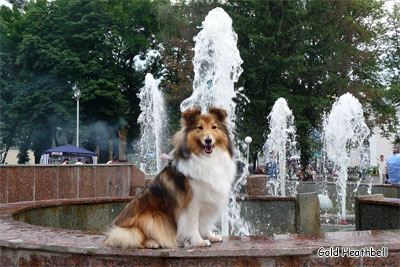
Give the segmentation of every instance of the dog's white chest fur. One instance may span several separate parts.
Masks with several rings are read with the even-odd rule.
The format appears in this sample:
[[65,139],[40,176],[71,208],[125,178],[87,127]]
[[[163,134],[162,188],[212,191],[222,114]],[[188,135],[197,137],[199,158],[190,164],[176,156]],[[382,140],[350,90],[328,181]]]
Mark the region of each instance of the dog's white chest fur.
[[219,201],[226,202],[236,173],[236,164],[231,158],[228,152],[216,147],[212,153],[208,155],[206,153],[199,156],[193,155],[188,160],[179,160],[176,164],[177,169],[185,175],[191,178],[190,183],[192,187],[195,198],[205,202],[211,202],[223,204],[226,204]]

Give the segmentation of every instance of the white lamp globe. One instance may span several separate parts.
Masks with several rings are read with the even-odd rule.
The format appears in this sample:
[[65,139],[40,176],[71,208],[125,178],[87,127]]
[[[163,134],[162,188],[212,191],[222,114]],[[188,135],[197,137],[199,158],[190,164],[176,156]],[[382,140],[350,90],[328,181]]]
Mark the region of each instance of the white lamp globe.
[[246,142],[244,143],[250,144],[252,142],[252,138],[249,136],[247,136],[244,141]]

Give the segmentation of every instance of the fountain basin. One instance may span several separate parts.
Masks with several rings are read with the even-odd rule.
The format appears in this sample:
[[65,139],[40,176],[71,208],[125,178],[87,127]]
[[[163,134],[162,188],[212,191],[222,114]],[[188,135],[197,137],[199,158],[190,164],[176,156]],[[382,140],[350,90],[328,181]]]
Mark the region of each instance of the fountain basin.
[[317,194],[312,192],[310,193],[299,194],[295,197],[247,196],[240,200],[241,204],[241,217],[246,219],[250,223],[249,230],[250,234],[260,236],[264,235],[296,233],[301,234],[320,233],[320,209]]
[[[363,195],[367,195],[370,189],[371,194],[383,194],[384,197],[391,198],[400,198],[400,185],[384,185],[373,183],[371,185],[368,183],[362,183],[357,186],[357,183],[348,182],[346,188],[346,209],[348,214],[355,214],[355,197]],[[252,196],[270,196],[268,185],[268,175],[249,175],[247,178],[247,193]],[[321,184],[316,182],[302,181],[300,182],[290,180],[286,182],[286,188],[287,190],[286,195],[290,196],[290,188],[296,187],[297,193],[321,192],[322,188]],[[335,214],[339,211],[340,207],[337,201],[337,197],[336,184],[332,182],[328,182],[326,185],[326,190],[329,197],[332,202],[333,208],[329,210],[329,213]]]
[[[376,184],[362,183],[357,187],[357,183],[347,183],[346,190],[346,209],[348,214],[355,214],[355,197],[363,195],[368,195],[368,191],[370,190],[371,194],[382,194],[388,198],[400,198],[400,186],[396,185],[384,185]],[[326,186],[327,193],[331,201],[332,201],[333,207],[329,212],[332,213],[336,213],[340,210],[340,205],[337,201],[337,197],[336,184],[329,181]],[[297,192],[300,193],[312,192],[316,192],[321,191],[319,183],[309,182],[301,182],[297,187]]]
[[[237,200],[241,203],[241,216],[249,221],[250,225],[250,234],[256,236],[276,234],[299,233],[319,233],[320,229],[320,221],[318,199],[316,194],[311,193],[309,194],[299,194],[298,198],[290,197],[245,197]],[[12,213],[12,217],[14,220],[34,225],[49,227],[96,232],[105,232],[111,226],[112,222],[126,205],[134,198],[132,197],[120,197],[107,199],[99,198],[72,201],[42,202],[31,206],[27,206]],[[220,225],[216,231],[220,232]]]
[[355,216],[356,220],[356,230],[392,229],[400,229],[400,198],[386,198],[381,194],[376,194],[374,195],[360,196],[356,197],[356,212]]
[[[223,237],[223,243],[214,244],[209,248],[146,249],[114,249],[106,247],[102,244],[106,236],[102,233],[98,233],[38,226],[28,224],[14,220],[12,216],[18,213],[36,208],[71,204],[123,202],[123,199],[113,198],[93,198],[74,201],[69,200],[26,202],[3,204],[0,207],[0,261],[2,266],[25,265],[53,265],[110,266],[117,265],[121,266],[144,265],[158,266],[175,265],[230,266],[305,265],[391,265],[395,265],[400,259],[400,230],[347,232],[341,232],[305,235],[289,235],[231,237]],[[372,246],[377,249],[388,247],[388,257],[378,258],[362,258],[340,257],[336,258],[318,257],[317,252],[319,248],[340,247],[355,249]]]
[[74,230],[78,230],[94,232],[105,232],[110,227],[112,222],[119,214],[122,210],[133,198],[114,198],[109,200],[101,199],[93,199],[81,201],[64,201],[53,203],[43,203],[39,206],[36,205],[27,207],[13,213],[12,218],[17,221],[19,221],[33,225]]

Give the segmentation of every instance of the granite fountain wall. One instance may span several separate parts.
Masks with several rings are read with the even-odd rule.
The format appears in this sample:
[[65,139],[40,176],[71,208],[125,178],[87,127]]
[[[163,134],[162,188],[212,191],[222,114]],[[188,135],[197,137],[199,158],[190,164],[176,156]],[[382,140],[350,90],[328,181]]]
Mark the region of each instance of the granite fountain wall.
[[355,199],[355,216],[356,230],[360,231],[365,230],[383,230],[400,229],[400,198],[388,198],[381,194],[376,194],[372,195],[357,196]]
[[117,196],[121,197],[134,195],[136,188],[143,188],[145,183],[145,178],[143,173],[133,164],[118,164],[114,165],[4,165],[0,166],[0,203],[11,203],[29,201],[54,200],[63,199],[75,199],[97,197],[113,197]]
[[[28,224],[13,219],[13,215],[40,207],[75,205],[85,205],[89,203],[98,203],[97,208],[101,209],[104,202],[114,203],[120,201],[130,201],[132,197],[120,197],[116,195],[133,194],[144,184],[144,175],[132,165],[102,166],[92,166],[4,166],[0,168],[0,194],[1,198],[0,209],[0,266],[130,266],[134,265],[147,266],[302,266],[319,266],[323,265],[336,266],[372,266],[397,265],[400,259],[400,230],[323,233],[302,235],[239,236],[224,237],[223,243],[214,244],[209,248],[141,249],[116,249],[105,247],[103,243],[105,237],[105,233],[86,232],[78,230],[62,229],[57,226],[47,227]],[[364,247],[380,249],[385,248],[388,253],[385,257],[322,257],[317,253],[321,248],[326,249],[337,247],[357,250]],[[93,222],[97,218],[95,212],[90,218]],[[290,199],[289,202],[293,204],[294,200]]]
[[[400,185],[382,185],[363,183],[359,185],[355,183],[348,183],[346,189],[346,209],[351,214],[355,214],[355,197],[363,195],[368,195],[368,190],[372,194],[381,194],[387,198],[400,198]],[[268,179],[268,175],[249,175],[247,179],[247,194],[254,196],[266,196],[270,195],[267,183]],[[321,185],[319,183],[311,182],[306,182],[304,181],[295,185],[293,185],[299,181],[287,181],[286,188],[296,187],[297,193],[305,193],[316,192],[321,193],[322,189]],[[333,208],[328,212],[333,213],[337,213],[339,210],[339,206],[337,202],[337,195],[336,184],[332,182],[328,182],[326,185],[326,189],[329,197],[332,200]]]

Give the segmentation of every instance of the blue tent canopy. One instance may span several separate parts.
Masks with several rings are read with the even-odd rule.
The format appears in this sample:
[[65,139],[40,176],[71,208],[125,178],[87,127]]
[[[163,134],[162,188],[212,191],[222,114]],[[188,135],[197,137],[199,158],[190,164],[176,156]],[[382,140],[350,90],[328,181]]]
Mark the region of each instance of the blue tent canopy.
[[82,148],[78,147],[69,144],[65,144],[67,145],[57,147],[55,148],[49,149],[43,152],[43,154],[50,154],[53,152],[60,152],[67,153],[84,155],[93,156],[97,156],[97,154],[93,152],[86,150]]

